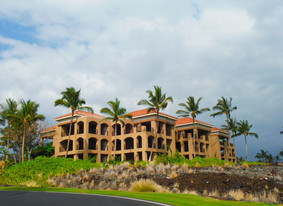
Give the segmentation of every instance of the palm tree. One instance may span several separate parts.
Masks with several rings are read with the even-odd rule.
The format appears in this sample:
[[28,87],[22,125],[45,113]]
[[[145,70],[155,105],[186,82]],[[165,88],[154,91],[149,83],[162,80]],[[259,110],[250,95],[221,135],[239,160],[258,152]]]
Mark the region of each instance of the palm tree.
[[114,159],[115,157],[116,150],[117,132],[117,128],[118,122],[121,122],[123,128],[125,124],[122,118],[131,119],[132,119],[132,115],[128,114],[127,113],[125,108],[121,107],[120,106],[120,101],[116,98],[115,97],[115,101],[108,101],[107,104],[109,105],[109,109],[108,107],[101,108],[100,112],[108,115],[109,116],[103,119],[104,120],[113,120],[111,121],[115,123],[115,132],[114,149]]
[[6,159],[8,159],[9,153],[9,151],[11,131],[10,132],[12,122],[14,117],[13,117],[16,113],[17,112],[17,108],[18,104],[14,99],[9,98],[7,99],[6,100],[6,105],[0,104],[1,112],[0,110],[0,115],[1,115],[3,119],[2,120],[2,124],[4,124],[4,121],[7,120],[8,127],[7,130],[7,143],[6,147],[7,151],[6,155]]
[[20,101],[21,107],[14,116],[17,119],[21,122],[23,135],[22,140],[22,162],[24,162],[24,151],[26,134],[30,126],[35,122],[39,120],[44,120],[45,118],[42,114],[38,114],[37,111],[39,107],[39,104],[36,103],[30,100],[29,100],[26,102],[23,100]]
[[[233,143],[235,146],[235,136],[234,136],[237,132],[237,122],[236,118],[230,118],[227,124],[228,125],[222,125],[221,128],[225,130],[229,131],[229,128],[232,134],[231,137],[233,137]],[[227,123],[227,120],[226,121]]]
[[247,145],[247,140],[246,138],[248,135],[253,136],[256,138],[258,138],[258,134],[256,133],[250,132],[250,130],[252,127],[252,125],[249,125],[248,121],[246,120],[241,120],[241,121],[237,123],[238,129],[237,133],[233,136],[238,136],[243,134],[245,138],[246,154],[246,162],[247,160],[247,150],[248,152]]
[[143,105],[148,106],[147,111],[147,113],[154,111],[156,114],[157,118],[156,123],[157,127],[156,134],[153,141],[152,148],[149,158],[149,162],[150,161],[152,156],[153,150],[157,136],[158,131],[159,127],[159,112],[167,107],[168,103],[169,102],[173,103],[173,99],[171,96],[167,97],[166,98],[166,93],[163,94],[162,92],[162,88],[158,86],[154,86],[154,94],[151,90],[147,90],[146,92],[148,95],[148,100],[144,99],[139,101],[137,104],[138,105]]
[[280,134],[283,134],[283,131],[280,131]]
[[204,108],[200,109],[199,106],[199,104],[202,99],[202,97],[198,98],[198,99],[195,103],[195,98],[192,96],[190,96],[186,99],[188,100],[184,103],[181,103],[178,105],[184,108],[183,110],[179,110],[175,113],[180,114],[178,117],[189,117],[191,114],[191,116],[193,119],[193,144],[194,158],[195,156],[195,120],[196,116],[203,113],[203,112],[210,111],[210,109],[208,108]]
[[257,153],[255,157],[256,158],[261,162],[266,162],[266,158],[268,154],[268,151],[260,150],[261,151]]
[[56,106],[60,105],[71,109],[71,120],[70,124],[69,133],[66,151],[65,157],[67,157],[68,153],[69,146],[70,140],[71,132],[73,125],[73,120],[74,112],[77,110],[85,110],[89,112],[93,113],[93,109],[90,107],[81,105],[85,104],[85,100],[81,98],[80,97],[80,92],[81,90],[76,91],[73,87],[69,87],[71,88],[66,88],[66,91],[61,92],[62,97],[61,99],[57,99],[54,104]]
[[[229,98],[231,99],[224,98],[222,95],[221,99],[218,99],[217,105],[213,107],[213,111],[214,110],[218,111],[210,115],[213,117],[224,114],[226,115],[227,128],[229,132],[231,129],[228,124],[230,117],[230,113],[238,108],[235,105],[233,108],[232,103],[232,97]],[[230,145],[230,137],[228,137],[228,160],[229,162]]]

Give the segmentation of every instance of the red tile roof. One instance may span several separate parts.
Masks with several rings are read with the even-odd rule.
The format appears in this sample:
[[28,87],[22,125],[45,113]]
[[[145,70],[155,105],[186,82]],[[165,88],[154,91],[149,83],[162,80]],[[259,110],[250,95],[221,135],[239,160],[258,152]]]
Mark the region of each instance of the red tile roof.
[[210,130],[215,131],[221,131],[225,133],[230,134],[230,132],[226,130],[221,129],[214,127]]
[[45,132],[51,131],[56,129],[56,125],[51,127],[50,127],[41,131],[42,132],[40,133]]
[[[104,118],[106,117],[97,114],[84,111],[82,111],[78,110],[74,112],[74,115],[77,115],[75,114],[79,115],[93,117],[100,118]],[[73,113],[69,113],[67,114],[66,114],[62,116],[60,116],[54,119],[56,120],[66,117],[73,115],[71,114]]]
[[[176,123],[176,125],[184,124],[189,123],[193,123],[193,119],[189,117],[185,117],[187,118],[182,118],[177,120]],[[200,121],[195,119],[195,123],[199,123],[207,125],[212,127],[213,125]]]
[[[141,116],[144,115],[149,114],[153,114],[156,112],[154,111],[150,111],[148,114],[148,111],[147,113],[148,109],[144,109],[142,110],[134,111],[130,113],[132,116],[133,117]],[[161,114],[171,118],[178,119],[175,117],[170,115],[160,112],[158,113]]]

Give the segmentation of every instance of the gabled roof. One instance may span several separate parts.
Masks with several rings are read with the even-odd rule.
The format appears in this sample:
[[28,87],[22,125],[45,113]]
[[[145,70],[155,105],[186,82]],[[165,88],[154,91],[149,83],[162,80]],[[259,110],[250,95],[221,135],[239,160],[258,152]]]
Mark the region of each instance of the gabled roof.
[[[134,111],[128,114],[131,114],[133,118],[136,117],[144,116],[153,114],[157,114],[156,113],[155,111],[150,111],[148,114],[147,110],[148,112],[148,109],[141,109],[143,110]],[[160,112],[158,113],[162,116],[163,116],[176,120],[177,120],[177,118],[173,116]]]
[[[74,112],[74,116],[81,116],[94,117],[99,118],[101,119],[106,117],[97,114],[84,111],[83,111],[78,110]],[[61,119],[63,119],[71,117],[72,113],[68,113],[68,114],[61,116],[60,116],[54,119],[57,121]]]

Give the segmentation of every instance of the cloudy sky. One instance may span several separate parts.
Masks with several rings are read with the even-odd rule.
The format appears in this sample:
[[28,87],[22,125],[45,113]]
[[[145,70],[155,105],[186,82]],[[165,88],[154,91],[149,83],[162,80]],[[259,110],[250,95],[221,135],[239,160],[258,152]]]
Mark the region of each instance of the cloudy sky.
[[[70,111],[54,106],[54,101],[61,97],[60,92],[71,86],[81,90],[82,96],[97,114],[102,107],[106,106],[106,102],[118,97],[128,112],[144,108],[137,105],[138,100],[147,98],[145,91],[156,85],[162,86],[163,91],[174,98],[174,104],[169,105],[164,112],[176,116],[176,110],[180,109],[177,103],[184,102],[187,96],[204,97],[200,106],[212,108],[220,97],[233,97],[232,103],[239,109],[231,114],[239,120],[248,120],[253,126],[251,130],[258,133],[259,139],[248,137],[249,159],[253,159],[256,153],[262,148],[276,156],[283,147],[283,135],[279,134],[283,125],[283,26],[283,2],[279,0],[234,0],[230,1],[220,0],[211,1],[207,0],[179,0],[175,1],[159,0],[128,1],[118,0],[0,0],[0,102],[4,103],[6,98],[32,100],[40,103],[40,112],[46,116],[46,121],[51,125],[55,124],[54,118]],[[199,116],[199,120],[205,121],[219,127],[224,123],[225,116],[213,118],[207,113]],[[236,138],[237,156],[244,156],[244,136]]]

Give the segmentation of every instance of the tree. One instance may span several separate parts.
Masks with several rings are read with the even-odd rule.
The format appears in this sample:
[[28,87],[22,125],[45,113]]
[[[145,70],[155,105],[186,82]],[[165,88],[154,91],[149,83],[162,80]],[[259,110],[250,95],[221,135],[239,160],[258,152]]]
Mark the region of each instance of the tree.
[[7,133],[6,149],[7,150],[6,159],[8,159],[9,155],[9,150],[11,135],[11,125],[15,115],[17,111],[18,103],[13,99],[9,98],[7,99],[6,100],[6,105],[2,104],[0,104],[1,112],[0,110],[0,115],[1,115],[3,119],[2,122],[4,123],[5,119],[6,120],[8,125],[7,129]]
[[81,105],[85,104],[85,100],[81,98],[80,97],[80,92],[81,90],[76,91],[75,88],[71,87],[70,88],[66,88],[66,91],[61,92],[62,97],[61,99],[57,99],[54,104],[55,106],[55,107],[59,105],[71,109],[71,120],[70,124],[69,133],[66,151],[65,157],[67,157],[68,153],[69,146],[70,140],[71,132],[73,125],[73,120],[74,112],[77,110],[84,110],[93,113],[93,109],[90,107]]
[[283,134],[283,131],[280,131],[280,134]]
[[230,118],[227,124],[227,119],[226,121],[227,125],[222,125],[221,128],[225,130],[229,131],[229,128],[232,134],[231,137],[233,137],[233,143],[235,146],[235,140],[234,136],[237,132],[237,122],[236,118]]
[[100,112],[108,115],[109,116],[103,119],[104,120],[113,120],[111,121],[115,123],[115,132],[114,149],[114,159],[115,157],[116,150],[117,132],[117,126],[118,122],[121,122],[123,128],[125,124],[122,118],[128,119],[132,119],[132,116],[129,114],[127,114],[126,109],[122,107],[120,107],[120,102],[116,97],[115,101],[108,101],[107,103],[109,107],[105,107],[100,110]]
[[137,104],[138,105],[143,105],[148,107],[147,109],[147,113],[154,111],[156,114],[157,119],[156,121],[157,129],[156,134],[153,141],[152,149],[150,153],[149,160],[150,161],[152,156],[153,150],[157,137],[158,130],[159,126],[159,114],[160,110],[164,110],[167,106],[169,102],[173,103],[173,99],[171,96],[167,97],[166,98],[166,93],[163,94],[162,92],[162,88],[158,86],[154,86],[154,92],[150,91],[152,90],[147,90],[146,92],[148,95],[148,100],[144,99],[140,100]]
[[255,157],[256,158],[257,158],[259,162],[266,162],[266,158],[268,154],[268,151],[260,150],[261,151],[257,153]]
[[[226,118],[227,128],[229,132],[232,129],[229,126],[228,122],[229,122],[231,112],[237,109],[237,107],[236,106],[232,106],[232,97],[229,98],[229,101],[226,97],[225,99],[222,95],[221,99],[218,99],[217,105],[213,107],[213,110],[216,110],[216,112],[210,115],[213,117],[220,115],[226,114]],[[229,161],[230,145],[230,137],[228,137],[228,159]]]
[[27,133],[29,129],[32,124],[39,120],[44,120],[45,118],[42,114],[38,114],[37,111],[40,105],[30,100],[26,101],[22,100],[20,101],[21,107],[14,116],[16,118],[20,121],[22,128],[22,149],[22,154],[21,158],[23,163],[24,161],[24,155],[25,141]]
[[241,121],[237,123],[238,129],[237,133],[233,136],[238,136],[243,134],[245,138],[246,155],[245,159],[247,162],[247,154],[248,150],[247,145],[247,138],[246,138],[248,135],[253,136],[256,138],[258,138],[258,134],[256,133],[250,132],[250,130],[252,127],[252,125],[249,125],[248,121],[246,120],[241,120]]
[[283,149],[282,147],[282,151],[280,151],[279,155],[283,157]]
[[210,111],[210,109],[208,108],[204,108],[200,109],[199,106],[199,104],[202,99],[202,97],[198,98],[197,102],[193,96],[190,96],[186,99],[188,100],[184,103],[181,103],[178,105],[184,108],[183,110],[178,110],[176,113],[180,115],[177,117],[187,117],[191,116],[193,119],[193,144],[194,158],[195,156],[195,120],[196,116],[203,113],[203,112]]

